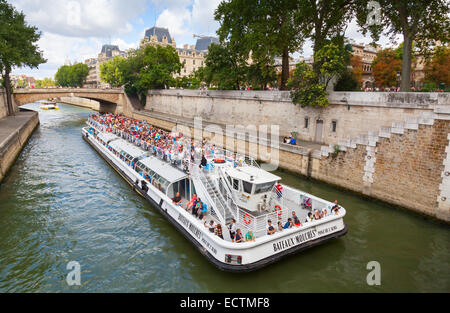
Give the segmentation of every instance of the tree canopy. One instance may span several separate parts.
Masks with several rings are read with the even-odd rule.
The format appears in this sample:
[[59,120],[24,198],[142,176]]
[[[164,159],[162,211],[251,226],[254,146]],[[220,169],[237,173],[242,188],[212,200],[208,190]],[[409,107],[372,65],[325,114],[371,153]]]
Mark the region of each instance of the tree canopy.
[[8,110],[9,115],[14,114],[14,110],[12,105],[11,92],[10,73],[14,67],[28,67],[35,68],[46,61],[42,56],[41,52],[36,44],[40,38],[41,34],[36,27],[28,25],[25,20],[25,16],[22,12],[18,12],[15,8],[4,0],[0,0],[0,71],[3,76],[3,81],[6,91]]
[[89,69],[88,65],[82,63],[78,63],[73,65],[64,65],[58,69],[55,75],[55,81],[57,85],[64,87],[82,87],[85,82],[87,77],[89,73]]
[[220,22],[220,26],[217,32],[220,38],[221,42],[227,42],[227,46],[232,50],[234,54],[239,54],[243,59],[247,60],[251,57],[252,62],[259,64],[259,68],[263,69],[270,57],[282,56],[282,69],[280,89],[285,89],[289,74],[289,53],[293,53],[299,50],[304,41],[303,33],[300,25],[295,22],[294,15],[298,8],[298,1],[286,0],[232,0],[230,1],[222,1],[215,12],[215,19]]
[[179,57],[175,49],[170,46],[156,46],[148,45],[130,53],[130,55],[126,58],[117,57],[108,61],[101,65],[101,77],[105,82],[110,84],[115,87],[124,86],[126,94],[139,96],[143,102],[148,89],[162,89],[177,85],[173,74],[180,73],[182,66]]
[[429,54],[433,46],[439,41],[444,44],[449,42],[450,26],[450,3],[446,0],[430,0],[426,1],[420,0],[376,0],[380,4],[378,13],[379,19],[377,23],[367,23],[367,19],[372,13],[373,8],[367,7],[367,1],[361,0],[357,0],[356,3],[358,21],[364,32],[370,31],[374,39],[378,41],[380,34],[385,33],[393,38],[400,33],[403,37],[403,49],[401,69],[401,91],[410,91],[412,54],[414,53],[413,46],[413,42],[417,52],[424,56]]

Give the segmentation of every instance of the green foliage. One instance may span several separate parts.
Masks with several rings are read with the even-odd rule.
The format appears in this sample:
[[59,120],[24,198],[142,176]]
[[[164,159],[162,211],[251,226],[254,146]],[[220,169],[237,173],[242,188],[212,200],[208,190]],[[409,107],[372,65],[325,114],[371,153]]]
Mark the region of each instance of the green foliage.
[[205,59],[205,66],[201,74],[204,81],[209,85],[214,85],[218,87],[218,89],[225,90],[237,90],[244,85],[246,74],[246,63],[244,58],[230,49],[228,45],[220,44],[216,44],[212,43],[209,47],[208,53]]
[[367,19],[371,13],[366,0],[355,0],[355,5],[358,23],[363,29],[363,34],[369,31],[376,42],[382,33],[394,38],[397,34],[402,34],[404,43],[403,45],[401,71],[401,91],[410,91],[410,83],[411,61],[414,50],[424,56],[429,54],[436,41],[439,41],[444,44],[449,43],[450,23],[449,15],[450,13],[450,3],[446,0],[431,0],[427,1],[419,0],[377,0],[380,6],[380,23],[374,23],[368,26]]
[[113,87],[121,87],[124,83],[122,73],[120,67],[127,61],[122,57],[117,56],[101,64],[100,65],[100,76],[101,80],[109,84]]
[[314,57],[315,65],[318,70],[319,76],[319,81],[324,84],[326,88],[331,80],[342,75],[346,70],[349,63],[349,54],[342,42],[341,44],[329,42],[324,45],[319,50],[315,52]]
[[105,82],[110,84],[115,87],[124,86],[125,92],[130,95],[138,96],[144,101],[146,93],[150,89],[163,89],[176,85],[176,80],[172,77],[176,73],[180,73],[181,65],[178,55],[173,47],[153,46],[149,45],[132,52],[128,58],[115,58],[101,65],[101,77]]
[[36,88],[52,87],[55,86],[55,81],[51,78],[45,78],[42,80],[36,80],[35,85]]
[[178,88],[189,89],[199,89],[201,86],[201,81],[196,77],[195,73],[189,76],[177,77],[176,80],[176,85],[174,85]]
[[420,91],[425,92],[434,92],[438,90],[438,85],[434,82],[427,82],[425,83],[424,83],[420,90]]
[[329,104],[326,91],[326,86],[319,82],[319,77],[310,66],[303,62],[297,63],[297,65],[292,76],[288,82],[288,87],[292,88],[291,94],[291,98],[294,104],[299,104],[303,107],[309,106],[316,107],[325,107]]
[[[289,54],[298,51],[304,41],[303,34],[300,27],[294,20],[294,15],[298,8],[298,1],[286,0],[232,0],[221,2],[215,12],[215,19],[220,22],[220,27],[217,32],[220,38],[221,42],[227,42],[229,48],[235,54],[246,60],[251,57],[254,63],[260,64],[259,68],[262,69],[268,64],[268,56],[283,56],[281,89],[284,89],[289,73]],[[267,82],[267,74],[266,78],[262,78],[263,82]],[[229,88],[231,84],[227,84]]]
[[57,85],[64,87],[82,87],[84,83],[89,72],[89,68],[86,64],[78,63],[70,66],[64,65],[58,69],[55,75],[55,81]]
[[246,79],[247,85],[251,87],[254,90],[266,90],[268,85],[273,86],[277,84],[277,78],[273,60],[266,60],[266,61],[250,64],[252,65],[247,66],[246,73],[247,71]]
[[47,62],[42,56],[41,52],[36,44],[40,38],[41,34],[36,27],[30,26],[25,22],[25,16],[22,12],[18,12],[15,8],[4,0],[0,0],[0,72],[3,76],[7,99],[8,111],[11,116],[14,112],[11,96],[12,92],[9,75],[14,67],[27,67],[36,68],[41,64]]
[[357,79],[352,71],[346,71],[338,80],[334,88],[335,91],[359,91],[360,87],[359,83]]

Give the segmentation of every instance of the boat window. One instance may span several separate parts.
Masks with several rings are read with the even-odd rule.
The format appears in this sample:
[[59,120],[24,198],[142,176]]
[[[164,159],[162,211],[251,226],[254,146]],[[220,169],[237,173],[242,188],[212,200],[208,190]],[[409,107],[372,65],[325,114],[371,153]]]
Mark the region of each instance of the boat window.
[[253,184],[249,182],[245,181],[242,181],[243,185],[243,189],[245,193],[251,194],[252,190],[252,188]]
[[232,185],[232,181],[230,176],[227,175],[227,177],[230,187]]
[[235,179],[233,179],[233,187],[235,190],[239,190],[239,180]]
[[255,194],[262,193],[270,191],[273,187],[274,186],[274,182],[268,182],[270,183],[257,184],[255,187]]

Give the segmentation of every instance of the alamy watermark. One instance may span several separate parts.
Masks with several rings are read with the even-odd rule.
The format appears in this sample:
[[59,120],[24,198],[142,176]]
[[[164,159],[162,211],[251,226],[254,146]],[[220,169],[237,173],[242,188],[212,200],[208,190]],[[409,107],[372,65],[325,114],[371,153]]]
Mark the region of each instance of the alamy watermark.
[[369,1],[367,5],[367,10],[369,11],[366,22],[367,26],[380,25],[381,25],[381,6],[378,1]]
[[80,286],[81,284],[81,266],[79,262],[75,261],[71,261],[67,264],[66,269],[70,271],[67,275],[66,280],[66,281],[69,286],[73,286],[75,285]]
[[381,266],[379,262],[375,261],[371,261],[367,264],[366,269],[371,271],[366,275],[366,281],[369,286],[380,286],[381,284]]

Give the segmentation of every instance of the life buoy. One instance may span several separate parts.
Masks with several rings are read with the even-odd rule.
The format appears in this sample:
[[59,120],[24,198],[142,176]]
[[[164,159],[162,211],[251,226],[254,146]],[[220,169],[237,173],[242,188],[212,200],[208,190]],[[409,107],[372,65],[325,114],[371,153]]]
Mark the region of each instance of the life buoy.
[[111,132],[111,128],[109,127],[107,127],[106,131],[109,132]]
[[274,212],[277,213],[278,216],[280,217],[282,214],[282,208],[278,205],[276,205],[274,209]]
[[[243,221],[244,219],[245,224],[247,224],[247,225],[251,223],[251,218],[249,214],[247,213],[246,212],[243,216]],[[248,217],[248,221],[247,219]]]
[[215,163],[225,163],[225,161],[226,160],[217,158],[213,160]]

